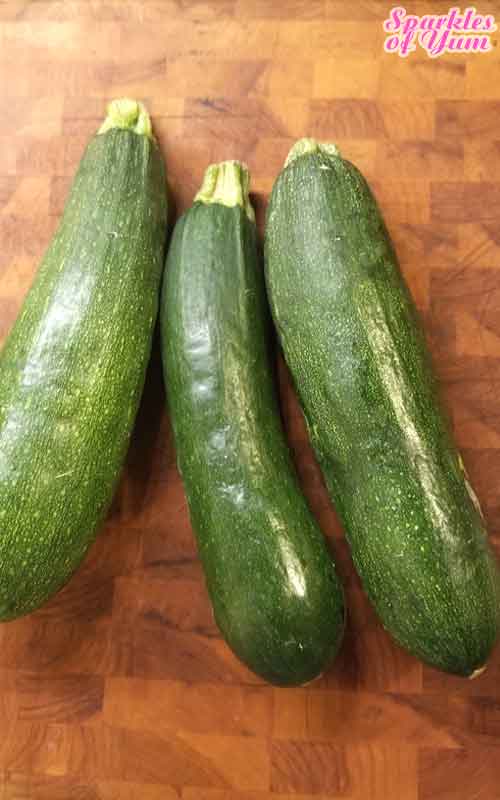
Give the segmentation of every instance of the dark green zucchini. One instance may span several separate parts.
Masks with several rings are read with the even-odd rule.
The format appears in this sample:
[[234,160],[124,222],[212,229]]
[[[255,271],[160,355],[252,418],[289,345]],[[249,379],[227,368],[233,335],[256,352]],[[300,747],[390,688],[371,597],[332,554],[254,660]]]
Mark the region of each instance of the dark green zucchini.
[[133,100],[111,102],[102,130],[91,141],[83,157],[60,224],[0,356],[0,619],[8,620],[36,609],[65,583],[82,560],[109,505],[124,460],[143,385],[158,304],[166,228],[166,185],[162,158],[152,135],[148,112]]
[[269,356],[269,317],[262,271],[258,264],[254,215],[248,196],[249,174],[237,161],[210,166],[192,208],[177,222],[168,256],[161,307],[162,345],[165,378],[178,459],[216,620],[229,646],[243,662],[265,679],[279,685],[301,684],[315,678],[328,666],[336,654],[343,631],[343,595],[324,540],[299,488],[282,429]]
[[357,571],[384,625],[401,645],[428,663],[449,672],[470,677],[484,667],[496,639],[498,624],[498,571],[487,541],[483,518],[440,406],[422,331],[377,204],[363,176],[330,145],[320,145],[311,139],[297,142],[273,188],[266,229],[266,280],[273,314],[286,359],[292,373],[308,425],[310,437],[333,501],[341,515]]

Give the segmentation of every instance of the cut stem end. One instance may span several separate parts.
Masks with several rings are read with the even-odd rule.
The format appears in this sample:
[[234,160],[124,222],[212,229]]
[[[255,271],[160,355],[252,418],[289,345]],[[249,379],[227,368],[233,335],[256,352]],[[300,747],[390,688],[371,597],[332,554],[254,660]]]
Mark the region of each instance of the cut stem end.
[[115,128],[133,131],[136,134],[145,136],[153,140],[151,120],[149,115],[145,107],[142,103],[132,99],[126,98],[120,98],[110,102],[107,107],[107,116],[99,129],[98,134],[103,134],[110,130]]
[[332,157],[340,157],[341,155],[335,144],[324,142],[319,142],[313,138],[304,138],[297,141],[293,146],[289,152],[284,166],[287,167],[297,159],[305,155],[316,152],[320,152]]
[[241,206],[250,220],[255,222],[255,214],[249,198],[250,173],[245,164],[232,160],[210,165],[206,170],[201,188],[195,197],[195,202],[201,202],[205,204],[218,203],[230,207]]

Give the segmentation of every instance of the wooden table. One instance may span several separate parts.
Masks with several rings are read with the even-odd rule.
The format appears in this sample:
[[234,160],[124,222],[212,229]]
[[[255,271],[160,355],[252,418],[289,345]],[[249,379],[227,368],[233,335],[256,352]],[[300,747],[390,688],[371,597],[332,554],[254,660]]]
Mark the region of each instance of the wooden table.
[[[209,161],[243,158],[250,166],[260,224],[272,183],[294,139],[306,135],[333,140],[364,170],[379,198],[411,289],[423,314],[441,385],[465,462],[485,510],[494,543],[500,538],[500,48],[487,55],[447,55],[432,61],[422,50],[405,59],[383,53],[383,23],[391,3],[330,0],[104,1],[5,1],[0,4],[0,339],[6,335],[62,211],[65,195],[86,141],[99,125],[107,99],[126,94],[143,99],[152,113],[179,211],[190,203]],[[391,643],[365,600],[308,445],[300,416],[285,376],[281,380],[287,430],[305,490],[337,557],[347,590],[350,613],[345,645],[335,666],[321,681],[304,689],[278,690],[265,685],[237,662],[218,635],[208,602],[172,446],[156,347],[125,475],[109,518],[84,565],[63,592],[35,615],[0,627],[0,800],[273,800],[498,800],[500,796],[500,657],[498,652],[484,676],[470,683],[425,668]],[[447,3],[407,3],[417,13],[447,11]],[[500,14],[500,2],[480,1],[478,10]]]

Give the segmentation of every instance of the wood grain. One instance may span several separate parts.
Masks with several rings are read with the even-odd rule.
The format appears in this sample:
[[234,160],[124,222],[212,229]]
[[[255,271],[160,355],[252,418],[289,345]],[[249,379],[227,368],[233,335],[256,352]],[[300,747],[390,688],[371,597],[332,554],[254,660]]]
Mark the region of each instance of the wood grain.
[[[489,55],[449,55],[432,61],[421,51],[404,60],[384,53],[382,23],[391,4],[378,0],[44,0],[2,0],[0,10],[0,342],[6,336],[57,223],[85,143],[99,125],[107,99],[129,93],[148,104],[165,158],[178,214],[190,204],[209,160],[246,159],[253,174],[254,201],[261,231],[269,192],[292,142],[304,134],[332,140],[365,171],[380,202],[417,305],[422,312],[441,387],[467,467],[484,508],[495,546],[500,549],[500,138],[500,48]],[[462,681],[426,668],[395,646],[380,626],[353,571],[348,549],[309,447],[300,412],[282,363],[279,378],[285,425],[303,487],[338,560],[350,607],[344,648],[332,670],[313,685],[298,690],[278,690],[265,685],[235,660],[218,634],[208,602],[172,444],[156,343],[128,462],[108,520],[81,570],[61,593],[36,614],[0,627],[0,800],[500,800],[500,656],[497,651],[488,670],[477,681]],[[410,10],[418,14],[445,12],[451,3],[417,0]],[[482,0],[477,10],[500,15],[499,0]]]

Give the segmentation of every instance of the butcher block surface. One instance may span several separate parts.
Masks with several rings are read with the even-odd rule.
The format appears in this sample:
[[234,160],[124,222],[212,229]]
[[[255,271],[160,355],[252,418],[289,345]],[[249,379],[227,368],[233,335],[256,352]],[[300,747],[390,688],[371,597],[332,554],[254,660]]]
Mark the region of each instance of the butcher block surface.
[[[165,157],[177,215],[191,203],[208,163],[235,157],[249,164],[260,230],[272,184],[293,142],[304,135],[332,141],[363,170],[378,197],[406,277],[423,318],[442,391],[471,480],[480,498],[494,545],[500,549],[500,48],[488,54],[448,54],[432,60],[420,49],[405,58],[383,52],[384,23],[392,4],[354,0],[175,0],[96,0],[55,2],[0,1],[0,342],[5,339],[61,214],[69,185],[87,141],[102,121],[107,100],[127,95],[145,101]],[[65,589],[38,613],[0,627],[0,800],[437,800],[498,800],[500,796],[500,653],[497,649],[486,672],[474,682],[446,676],[422,665],[393,644],[376,619],[355,576],[344,537],[322,483],[285,370],[279,370],[284,420],[304,489],[334,552],[347,591],[348,628],[340,656],[327,674],[307,688],[277,689],[265,684],[237,662],[218,634],[205,589],[172,442],[156,343],[126,469],[109,517],[84,564]],[[420,14],[449,11],[445,3],[407,2],[408,11]],[[478,12],[500,14],[500,2],[477,1]]]

